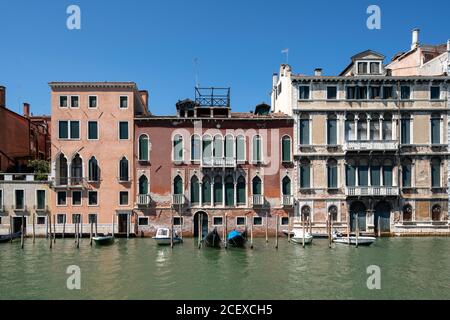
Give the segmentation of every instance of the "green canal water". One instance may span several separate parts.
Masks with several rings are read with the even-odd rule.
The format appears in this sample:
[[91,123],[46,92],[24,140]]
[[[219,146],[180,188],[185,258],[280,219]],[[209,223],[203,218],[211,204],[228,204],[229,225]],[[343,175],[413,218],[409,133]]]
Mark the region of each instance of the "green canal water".
[[[305,248],[280,238],[278,251],[274,247],[274,238],[267,245],[264,239],[255,239],[254,249],[198,249],[194,239],[187,239],[183,244],[175,246],[173,250],[168,247],[158,247],[152,239],[118,239],[114,245],[107,247],[90,247],[88,239],[83,239],[78,250],[74,245],[74,239],[57,239],[55,247],[50,251],[47,239],[37,239],[35,244],[28,238],[22,251],[19,242],[0,244],[0,299],[414,299],[450,299],[450,238],[382,238],[370,247],[348,247],[344,245],[334,245],[329,249],[327,239],[315,239],[313,245]],[[69,265],[78,265],[81,271],[81,290],[68,290],[65,283],[70,275],[65,271]],[[369,290],[366,284],[368,276],[367,267],[371,265],[378,265],[381,271],[381,289]]]

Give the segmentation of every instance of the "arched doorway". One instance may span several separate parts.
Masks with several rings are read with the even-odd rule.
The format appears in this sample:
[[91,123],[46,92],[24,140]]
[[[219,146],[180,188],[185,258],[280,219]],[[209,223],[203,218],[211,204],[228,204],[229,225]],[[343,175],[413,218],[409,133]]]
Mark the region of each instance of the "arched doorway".
[[196,212],[193,218],[194,228],[194,237],[198,237],[199,235],[199,219],[201,219],[201,235],[200,235],[202,238],[206,236],[208,232],[208,215],[206,212],[202,211],[197,211],[199,212]]
[[351,203],[350,210],[350,224],[351,230],[352,232],[356,231],[356,217],[358,220],[358,225],[359,231],[365,231],[366,229],[366,207],[362,202],[358,201]]
[[375,210],[374,219],[374,223],[375,233],[382,232],[380,233],[386,232],[390,232],[390,224],[391,206],[385,201],[381,201],[376,205]]
[[440,205],[434,205],[432,208],[432,221],[440,221],[441,219],[441,214],[442,210]]

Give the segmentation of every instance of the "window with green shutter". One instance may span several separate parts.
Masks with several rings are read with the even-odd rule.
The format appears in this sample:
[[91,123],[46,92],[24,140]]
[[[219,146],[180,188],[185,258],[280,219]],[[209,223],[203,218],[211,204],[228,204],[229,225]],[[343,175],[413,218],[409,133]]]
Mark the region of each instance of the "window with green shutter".
[[433,188],[437,188],[441,187],[440,170],[440,160],[438,159],[432,159],[431,164],[431,170],[432,182],[432,186]]
[[213,185],[214,191],[214,204],[217,205],[221,205],[223,201],[223,189],[222,178],[219,176],[217,176],[214,181],[214,187]]
[[119,139],[122,140],[127,140],[129,138],[128,127],[128,122],[119,122]]
[[215,138],[214,136],[214,141],[213,156],[217,158],[222,158],[223,156],[223,141],[221,136],[216,136]]
[[432,144],[440,144],[440,119],[438,118],[432,118],[431,121],[431,140]]
[[176,161],[182,161],[183,159],[183,140],[181,136],[180,135],[176,135],[173,142],[173,160]]
[[330,159],[328,163],[328,176],[327,174],[328,182],[328,188],[333,189],[333,188],[337,188],[337,176],[338,172],[337,167],[337,163],[335,159]]
[[59,126],[59,139],[67,139],[69,138],[68,133],[68,121],[60,121],[58,122]]
[[225,180],[225,205],[228,206],[234,206],[234,182],[232,177],[230,176],[228,176]]
[[253,178],[252,183],[252,194],[255,195],[261,195],[262,193],[262,182],[260,178],[256,176],[256,177]]
[[193,135],[191,138],[191,160],[194,161],[200,161],[200,153],[201,141],[199,136],[197,135]]
[[282,194],[285,195],[290,195],[292,194],[291,189],[291,182],[290,178],[286,176],[286,177],[283,178],[282,183]]
[[372,165],[370,169],[371,179],[371,185],[374,186],[380,186],[381,184],[381,177],[380,173],[381,171],[381,167],[378,165]]
[[246,191],[246,185],[245,178],[241,176],[240,176],[237,182],[237,188],[236,193],[237,191],[237,204],[240,205],[246,204],[246,194],[245,189]]
[[257,135],[253,137],[253,162],[261,162],[262,158],[262,156],[261,151],[262,153],[261,146],[261,137],[258,135]]
[[236,155],[237,161],[245,161],[245,140],[244,136],[238,136],[236,139]]
[[353,165],[347,164],[346,167],[346,186],[347,186],[351,187],[356,186],[356,167]]
[[208,161],[211,159],[212,155],[212,141],[210,137],[209,136],[205,136],[203,139],[203,161]]
[[300,133],[299,131],[300,137],[300,144],[303,145],[309,145],[310,143],[309,130],[310,132],[309,126],[310,128],[310,123],[309,119],[301,119],[300,122],[299,127]]
[[368,186],[368,166],[366,165],[360,165],[358,169],[359,184],[357,185],[362,186]]
[[177,175],[174,179],[173,186],[174,194],[177,195],[183,194],[183,182],[181,177]]
[[228,136],[225,137],[225,157],[228,158],[233,158],[234,156],[233,151],[234,153],[234,141],[233,137],[228,135]]
[[149,139],[147,135],[141,135],[139,138],[139,161],[148,161],[149,159]]
[[410,162],[407,162],[403,164],[402,169],[402,186],[405,187],[411,187],[411,186],[412,166]]
[[291,140],[289,136],[284,136],[282,139],[282,161],[285,162],[290,162],[291,160]]
[[204,205],[211,205],[211,182],[208,176],[203,178],[202,189],[202,201]]
[[148,193],[148,178],[144,175],[142,175],[139,179],[139,194],[142,195],[147,195]]
[[309,189],[310,187],[310,163],[308,162],[302,162],[300,166],[300,188],[303,189]]
[[98,138],[98,122],[96,121],[88,121],[88,139],[91,140],[97,140]]
[[328,119],[327,122],[327,136],[328,142],[327,140],[328,145],[337,145],[337,120],[335,119]]
[[191,178],[190,199],[191,204],[198,204],[200,201],[200,196],[199,198],[200,192],[200,187],[199,180],[196,175]]
[[45,196],[46,195],[45,190],[37,190],[37,209],[40,210],[44,210],[46,205]]
[[383,185],[388,187],[392,186],[392,182],[393,178],[392,173],[392,169],[393,169],[391,165],[386,165],[384,166],[383,167]]
[[70,121],[70,139],[79,139],[80,137],[80,128],[79,121]]
[[411,123],[410,119],[401,119],[401,144],[410,144],[410,127]]

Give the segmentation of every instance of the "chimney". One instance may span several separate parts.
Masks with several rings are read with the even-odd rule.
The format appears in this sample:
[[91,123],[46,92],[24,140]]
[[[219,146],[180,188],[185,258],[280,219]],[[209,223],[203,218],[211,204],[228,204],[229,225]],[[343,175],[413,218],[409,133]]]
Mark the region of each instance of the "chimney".
[[148,91],[146,90],[140,90],[139,92],[140,96],[143,101],[146,108],[148,109]]
[[450,38],[447,42],[447,52],[449,52],[450,54]]
[[6,107],[6,88],[4,86],[0,86],[0,107]]
[[30,104],[28,103],[23,103],[23,116],[25,117],[29,117],[30,115]]
[[420,29],[417,28],[412,30],[412,38],[411,51],[419,46],[419,37]]
[[314,71],[314,75],[317,76],[322,76],[322,68],[316,68]]
[[272,79],[272,83],[273,87],[276,87],[278,82],[279,78],[277,73],[273,73]]

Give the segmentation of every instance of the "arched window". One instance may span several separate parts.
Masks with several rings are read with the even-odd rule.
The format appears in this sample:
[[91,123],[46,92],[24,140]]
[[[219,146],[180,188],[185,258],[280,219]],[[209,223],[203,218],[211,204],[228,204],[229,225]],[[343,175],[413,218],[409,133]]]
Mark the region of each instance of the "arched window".
[[301,209],[301,214],[302,220],[308,220],[310,216],[311,210],[309,206],[308,205],[304,205]]
[[385,140],[392,140],[392,115],[390,114],[385,114],[383,118],[382,126],[383,124],[382,132],[383,134],[382,139]]
[[68,169],[67,160],[65,156],[61,153],[56,160],[56,166],[57,170],[56,174],[57,182],[58,185],[67,185],[68,181]]
[[393,163],[391,160],[387,159],[384,161],[383,168],[383,186],[387,186],[389,187],[393,185]]
[[213,156],[216,158],[221,159],[223,156],[223,140],[221,136],[220,135],[216,135],[214,138],[213,149]]
[[203,160],[204,164],[212,165],[212,140],[210,136],[208,135],[207,135],[203,137],[203,144],[202,148]]
[[337,145],[337,118],[335,114],[331,114],[328,116],[327,123],[327,144],[330,145]]
[[234,157],[234,141],[233,136],[229,135],[228,134],[225,138],[225,157],[228,159],[233,159]]
[[348,141],[352,141],[356,140],[355,131],[355,124],[354,115],[350,114],[346,116],[345,125],[345,140]]
[[82,160],[79,154],[76,154],[73,158],[71,164],[71,182],[73,185],[77,185],[81,184],[82,180],[83,173],[82,172]]
[[291,160],[291,138],[288,136],[283,136],[282,141],[282,161],[285,162],[290,162]]
[[371,186],[381,186],[381,166],[379,161],[377,160],[373,160],[371,163],[370,168]]
[[330,217],[330,221],[335,222],[338,220],[338,211],[337,206],[333,205],[331,205],[328,210],[329,215]]
[[237,204],[240,205],[245,205],[246,203],[246,185],[245,178],[242,176],[240,176],[237,181],[237,188],[236,192]]
[[221,205],[223,202],[223,188],[222,179],[220,176],[216,176],[214,180],[214,187],[213,185],[214,193],[214,205]]
[[230,175],[225,178],[225,205],[228,206],[234,206],[234,181],[232,176]]
[[203,205],[211,205],[211,182],[209,177],[207,176],[205,176],[202,181],[202,201]]
[[262,195],[262,183],[261,179],[257,176],[255,176],[252,181],[252,194],[255,195]]
[[173,144],[173,160],[176,161],[183,161],[183,139],[181,135],[177,135],[174,137]]
[[310,116],[307,114],[303,114],[300,116],[299,129],[299,139],[300,145],[310,145]]
[[351,187],[357,186],[356,185],[356,166],[354,161],[350,160],[346,163],[346,186]]
[[378,114],[373,114],[370,120],[370,140],[375,141],[380,140],[380,118]]
[[282,194],[286,196],[288,196],[292,195],[291,184],[291,179],[287,176],[285,176],[282,181]]
[[200,192],[200,188],[199,179],[195,175],[191,177],[190,191],[190,195],[191,199],[190,200],[191,204],[195,205],[199,204],[200,200],[199,198]]
[[262,160],[262,145],[261,138],[259,135],[255,135],[253,138],[252,149],[252,159],[254,163],[260,163]]
[[300,188],[303,189],[309,189],[310,187],[310,161],[307,159],[302,159],[300,163]]
[[367,159],[361,159],[359,163],[358,170],[358,186],[367,187],[369,182],[368,175],[369,164]]
[[327,178],[328,188],[330,189],[334,189],[338,187],[338,172],[337,161],[334,159],[329,159],[327,163]]
[[98,165],[98,161],[96,160],[95,156],[93,156],[89,159],[88,166],[88,177],[89,181],[94,182],[98,182],[100,179],[100,170]]
[[183,182],[182,178],[178,175],[174,178],[173,183],[173,191],[175,195],[182,195],[183,193]]
[[126,157],[122,157],[119,163],[119,180],[125,182],[129,181],[129,168],[128,161]]
[[432,221],[440,221],[441,219],[441,214],[442,210],[440,205],[434,205],[432,208]]
[[139,194],[142,195],[147,195],[149,193],[148,186],[148,180],[146,176],[144,175],[142,175],[139,179]]
[[197,135],[193,135],[191,138],[191,161],[200,161],[201,153],[201,140],[199,136]]
[[366,115],[364,114],[360,114],[359,117],[357,124],[357,140],[362,141],[367,140],[367,122]]
[[440,169],[441,163],[439,158],[433,158],[431,161],[431,182],[432,188],[440,188],[441,186],[441,176]]
[[139,157],[139,161],[148,161],[149,159],[149,138],[146,134],[142,134],[139,138],[139,148],[138,153]]
[[411,205],[408,204],[403,207],[403,221],[412,221],[412,216],[413,210]]
[[402,187],[411,187],[412,185],[412,179],[411,181],[412,173],[412,163],[410,159],[404,159],[402,163]]
[[237,161],[239,161],[244,162],[246,159],[245,152],[246,154],[245,145],[245,137],[241,135],[239,135],[236,139],[236,157]]

